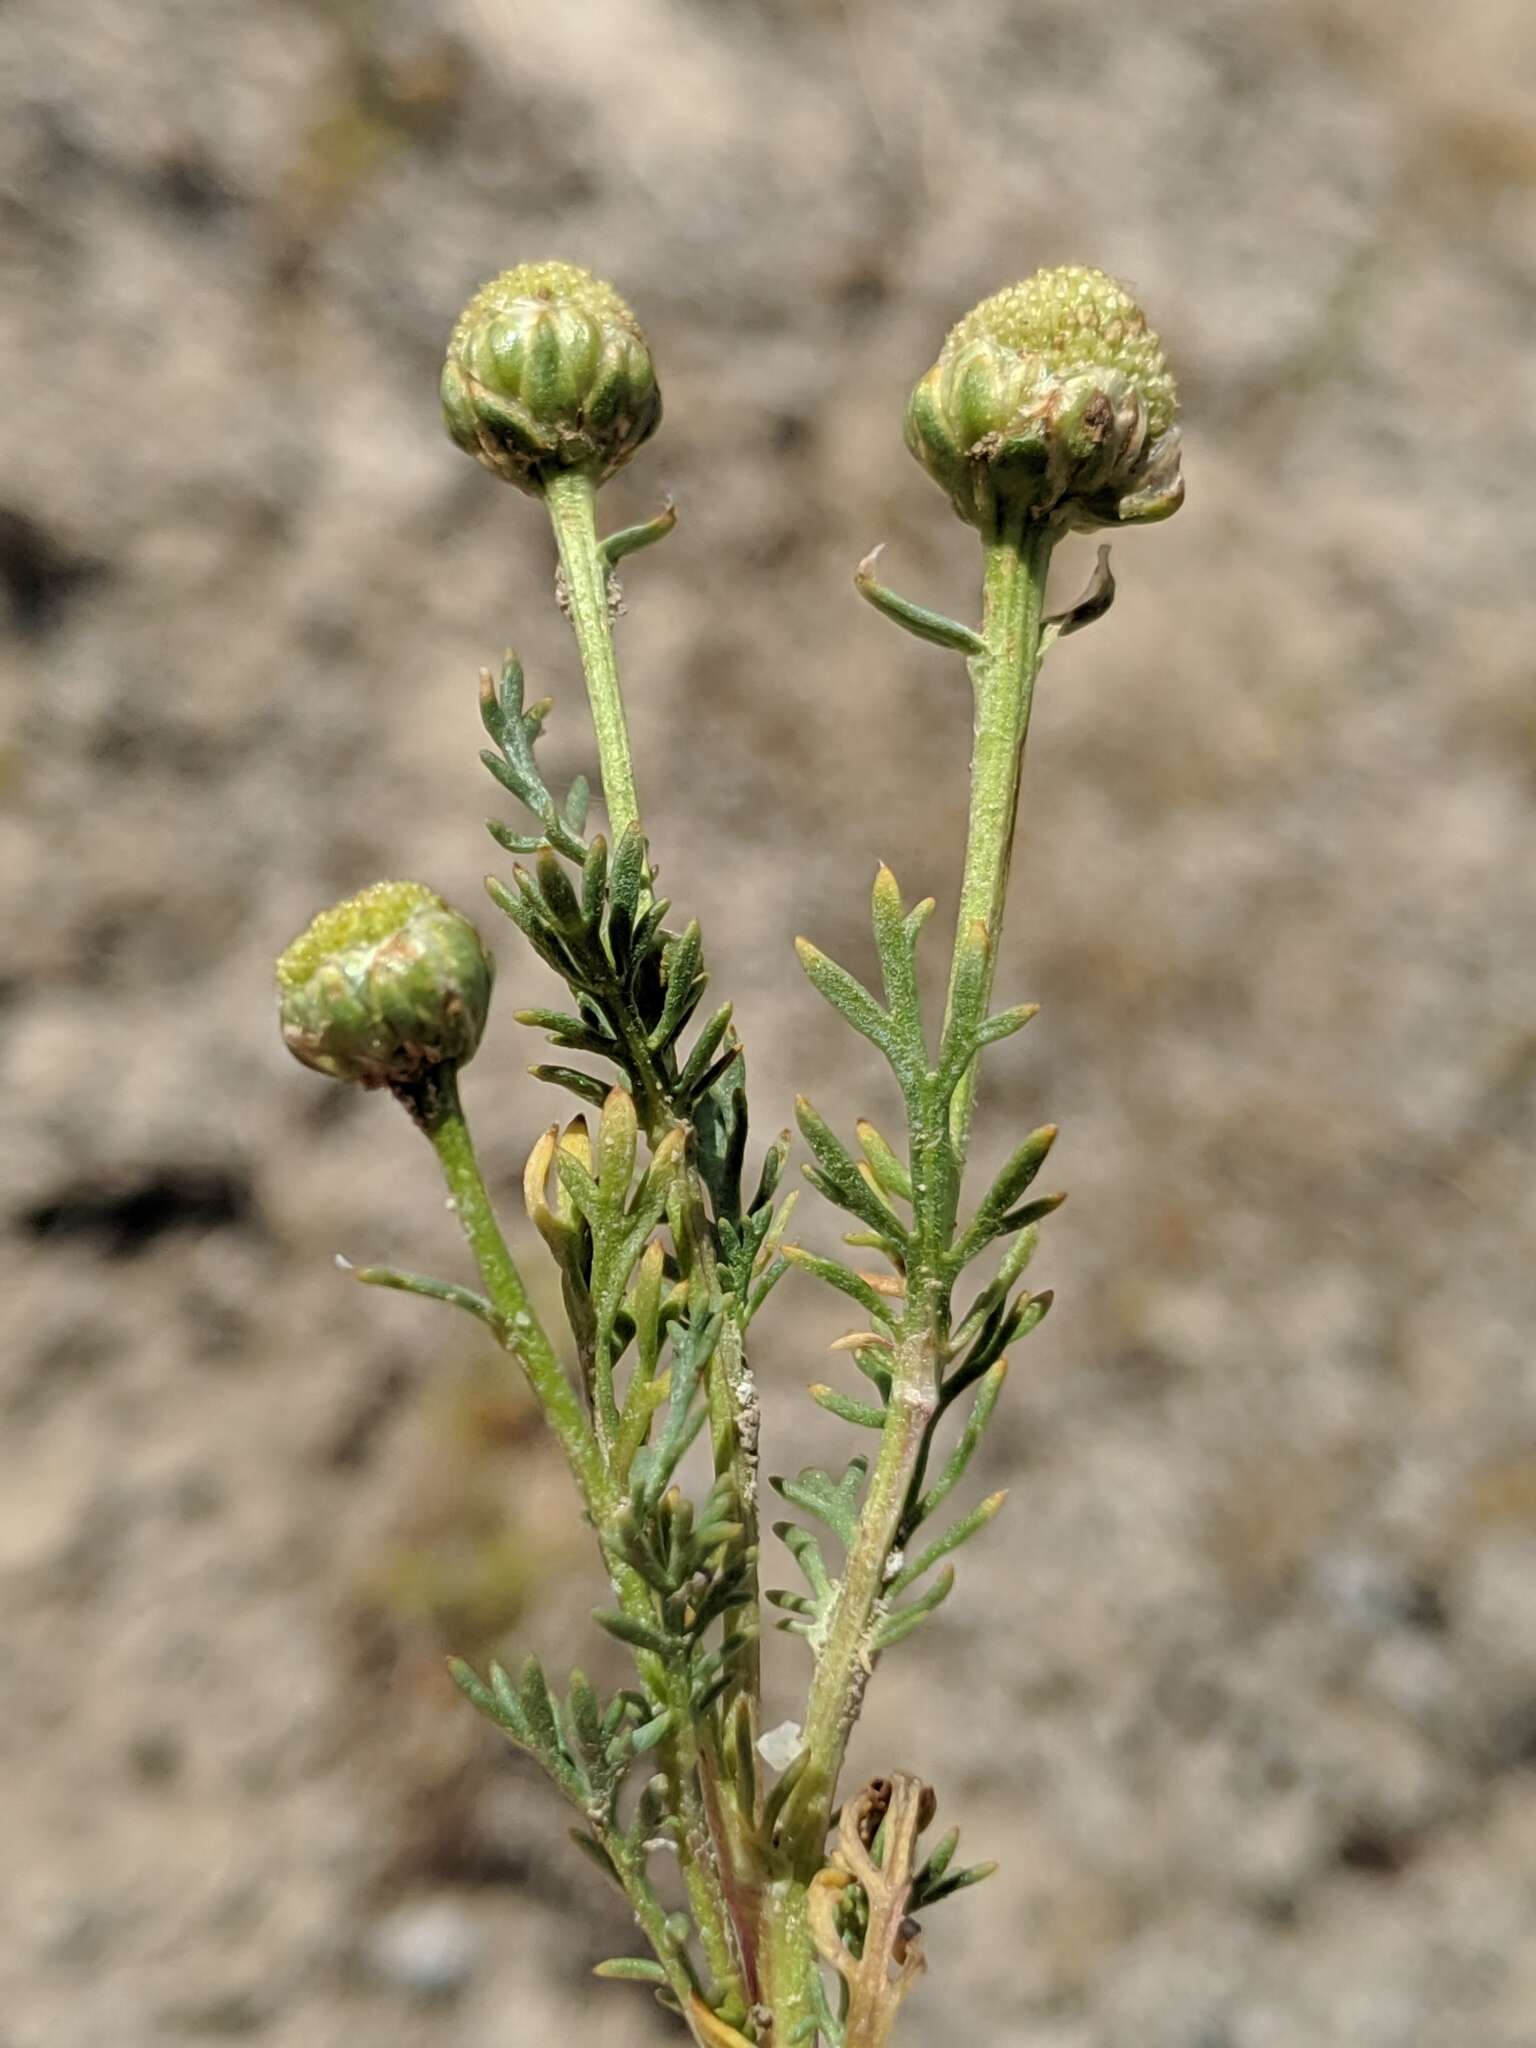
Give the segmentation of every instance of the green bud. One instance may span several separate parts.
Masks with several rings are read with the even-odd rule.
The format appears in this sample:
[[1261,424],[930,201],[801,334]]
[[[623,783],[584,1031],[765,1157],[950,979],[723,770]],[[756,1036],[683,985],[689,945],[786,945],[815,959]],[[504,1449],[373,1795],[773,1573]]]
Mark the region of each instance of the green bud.
[[441,382],[444,417],[451,439],[495,474],[531,493],[540,493],[551,476],[563,470],[583,470],[599,483],[620,468],[660,423],[661,400],[647,343],[631,309],[611,286],[581,268],[557,262],[520,265],[486,284],[467,305],[451,336]]
[[1158,338],[1126,290],[1099,270],[1072,266],[1042,271],[980,303],[950,331],[936,363],[914,390],[906,416],[906,445],[951,498],[959,517],[988,534],[1017,515],[1081,529],[1167,518],[1183,501],[1176,391]]
[[295,1058],[322,1073],[369,1087],[407,1087],[444,1060],[461,1064],[473,1056],[484,1029],[493,981],[494,965],[473,925],[422,883],[380,881],[318,915],[280,957],[276,967],[281,1033]]

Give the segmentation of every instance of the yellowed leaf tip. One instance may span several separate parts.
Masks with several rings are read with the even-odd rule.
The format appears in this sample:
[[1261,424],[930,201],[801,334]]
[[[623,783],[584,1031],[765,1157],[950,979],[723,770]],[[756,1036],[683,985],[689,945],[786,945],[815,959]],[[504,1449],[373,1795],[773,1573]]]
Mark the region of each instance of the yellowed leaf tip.
[[704,2048],[751,2048],[751,2044],[738,2031],[709,2010],[696,1992],[691,1996],[689,2017],[691,2028]]
[[873,1270],[860,1270],[857,1277],[861,1279],[877,1293],[892,1298],[904,1297],[906,1290],[905,1280],[896,1275]]

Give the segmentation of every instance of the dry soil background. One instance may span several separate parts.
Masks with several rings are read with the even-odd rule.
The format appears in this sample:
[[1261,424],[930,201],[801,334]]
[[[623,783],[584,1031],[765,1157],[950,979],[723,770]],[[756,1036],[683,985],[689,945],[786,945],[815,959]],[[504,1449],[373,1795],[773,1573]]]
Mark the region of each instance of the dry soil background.
[[[470,905],[488,858],[472,677],[512,637],[557,705],[554,758],[586,762],[575,671],[536,514],[450,449],[434,413],[437,352],[467,289],[507,262],[558,252],[611,272],[642,312],[664,371],[668,423],[609,499],[616,524],[676,492],[680,532],[631,568],[623,643],[649,814],[674,895],[699,914],[749,1040],[764,1134],[807,1080],[841,1118],[886,1103],[869,1061],[793,971],[795,929],[858,965],[873,858],[953,905],[968,719],[958,667],[857,606],[848,571],[874,540],[903,588],[953,609],[972,603],[972,545],[899,446],[899,406],[952,316],[1037,263],[1087,259],[1135,280],[1165,333],[1187,397],[1189,505],[1173,525],[1123,541],[1117,609],[1051,660],[1037,720],[1004,987],[1045,1013],[998,1057],[985,1099],[993,1149],[1050,1115],[1072,1201],[1041,1253],[1059,1308],[1021,1354],[983,1477],[1014,1495],[941,1618],[881,1674],[855,1763],[919,1765],[1001,1876],[934,1918],[911,2041],[1090,2048],[1536,2048],[1536,1022],[1532,482],[1536,469],[1536,49],[1521,0],[1167,0],[1155,7],[1040,0],[443,1],[12,0],[0,11],[4,654],[0,1464],[0,2045],[117,2048],[247,2037],[267,2048],[546,2048],[664,2040],[644,1995],[585,1975],[625,1940],[544,1796],[447,1691],[442,1646],[589,1655],[587,1567],[545,1450],[481,1347],[424,1305],[347,1289],[331,1252],[462,1270],[425,1149],[387,1105],[342,1097],[284,1060],[270,1023],[269,957],[318,904],[383,872],[419,873]],[[528,975],[504,933],[502,1009],[469,1091],[506,1196],[547,1106],[509,1012]],[[834,1318],[803,1286],[761,1355],[780,1464],[804,1453]]]

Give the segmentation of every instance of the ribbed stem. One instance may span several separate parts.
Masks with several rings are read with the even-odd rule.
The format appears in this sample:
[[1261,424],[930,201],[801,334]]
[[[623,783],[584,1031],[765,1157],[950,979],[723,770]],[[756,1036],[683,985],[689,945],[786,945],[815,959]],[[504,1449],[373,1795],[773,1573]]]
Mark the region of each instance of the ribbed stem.
[[[642,1855],[636,1857],[622,1831],[604,1842],[634,1911],[636,1922],[646,1937],[666,1973],[672,1993],[684,2013],[688,2012],[694,1988],[691,1971],[669,1937],[666,1912],[650,1884]],[[696,2042],[701,2037],[690,2028]]]
[[817,2016],[816,1980],[820,1970],[808,1920],[806,1881],[797,1875],[778,1878],[764,1890],[759,1968],[763,2001],[773,2015],[773,2029],[768,2038],[771,2043],[801,2039],[800,2031]]
[[628,728],[619,682],[609,606],[607,565],[599,549],[595,511],[596,487],[590,475],[574,470],[558,473],[545,486],[545,498],[558,549],[567,607],[578,644],[598,749],[603,792],[613,843],[639,818],[639,807]]
[[[613,644],[607,593],[607,571],[596,529],[594,483],[583,473],[572,471],[559,474],[545,486],[546,501],[559,552],[567,602],[577,639],[598,746],[605,801],[614,840],[631,824],[640,824],[640,810],[631,746]],[[757,1501],[755,1396],[751,1393],[739,1320],[728,1317],[709,1369],[707,1390],[717,1471],[731,1470],[754,1544]],[[702,1267],[700,1294],[710,1298],[717,1292],[716,1263],[703,1185],[689,1151],[689,1207]],[[654,1145],[663,1133],[650,1122],[654,1110],[676,1120],[658,1085],[646,1105],[647,1134]],[[759,1653],[755,1639],[743,1653],[743,1676],[755,1700],[758,1691]],[[636,1018],[632,1049],[638,1061],[650,1062],[642,1024]],[[756,1577],[754,1568],[749,1596],[756,1605]]]
[[[579,1398],[529,1300],[492,1208],[460,1101],[455,1067],[445,1063],[401,1096],[434,1148],[456,1213],[490,1299],[508,1330],[508,1341],[570,1463],[587,1512],[602,1538],[611,1580],[623,1611],[654,1625],[655,1600],[641,1578],[623,1560],[607,1535],[621,1502]],[[661,1660],[641,1654],[647,1683],[673,1714],[673,1730],[662,1747],[686,1835],[681,1856],[685,1884],[711,1972],[722,1994],[745,2009],[745,1993],[736,1964],[729,1918],[719,1894],[719,1877],[699,1786],[700,1754],[687,1682]]]
[[[558,548],[566,604],[578,645],[598,750],[604,800],[613,842],[641,820],[632,751],[612,636],[607,565],[596,530],[596,487],[589,476],[573,470],[554,477],[545,487],[545,500]],[[736,1866],[743,1844],[715,1840],[702,1795],[700,1746],[685,1706],[678,1732],[667,1741],[677,1755],[677,1783],[686,1835],[684,1876],[712,1970],[724,1990],[742,1992],[729,1907],[723,1891],[723,1865]],[[707,1390],[717,1470],[732,1470],[750,1545],[756,1544],[755,1410],[746,1406],[749,1390],[738,1322],[728,1317],[708,1371]],[[703,1184],[690,1150],[687,1181],[689,1230],[697,1270],[693,1277],[702,1301],[718,1296],[716,1257]],[[645,1105],[648,1137],[654,1145],[676,1117],[659,1086]],[[743,1654],[742,1675],[756,1705],[758,1686],[756,1639]],[[636,1019],[635,1053],[649,1061],[643,1029]],[[755,1566],[750,1580],[749,1601],[756,1612]]]
[[[976,1091],[973,1060],[947,1107],[940,1091],[921,1087],[909,1094],[915,1227],[906,1272],[907,1304],[895,1348],[887,1359],[891,1388],[881,1442],[837,1592],[818,1648],[798,1777],[785,1795],[778,1840],[792,1872],[781,1907],[787,1931],[766,1959],[778,2003],[808,1997],[809,1937],[799,1920],[805,1888],[824,1859],[827,1830],[847,1743],[861,1708],[889,1566],[925,1455],[949,1332],[951,1276],[948,1261]],[[945,1025],[945,1044],[968,1037],[988,1011],[1009,876],[1024,747],[1039,659],[1046,572],[1056,533],[1017,518],[986,545],[982,650],[970,659],[976,709],[969,830]],[[967,973],[965,957],[978,924],[987,935],[983,971]]]
[[800,1876],[807,1880],[821,1864],[827,1828],[848,1737],[857,1718],[870,1669],[869,1630],[884,1588],[886,1570],[937,1397],[937,1346],[928,1312],[916,1309],[891,1359],[892,1387],[886,1421],[856,1531],[820,1648],[807,1707],[802,1773],[786,1805],[786,1846]]
[[[975,704],[975,728],[968,838],[944,1031],[981,1022],[990,999],[1010,872],[1024,752],[1038,667],[1047,569],[1059,529],[1014,519],[986,547],[982,636],[987,648],[970,662]],[[958,1167],[964,1168],[976,1092],[976,1061],[971,1062],[955,1093],[949,1116]],[[970,985],[971,1016],[959,1018],[962,940],[980,923],[987,936],[986,966],[979,983]]]
[[506,1346],[521,1366],[548,1423],[567,1456],[589,1515],[600,1506],[605,1480],[599,1450],[580,1399],[533,1307],[499,1226],[486,1189],[460,1099],[455,1065],[444,1062],[411,1088],[400,1090],[402,1098],[436,1152],[454,1209],[480,1273],[483,1285],[506,1330]]

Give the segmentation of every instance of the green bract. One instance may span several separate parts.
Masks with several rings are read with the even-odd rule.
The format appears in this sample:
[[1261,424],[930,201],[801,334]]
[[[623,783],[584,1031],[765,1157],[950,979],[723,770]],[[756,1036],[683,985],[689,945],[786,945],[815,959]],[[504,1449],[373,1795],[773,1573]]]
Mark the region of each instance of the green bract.
[[915,388],[906,413],[906,444],[949,496],[960,517],[986,534],[1019,516],[1081,529],[1162,519],[1177,510],[1183,498],[1176,391],[1160,343],[1141,310],[1120,285],[1098,269],[1071,266],[1043,271],[984,300],[951,329],[936,363]]
[[462,1064],[476,1052],[486,1020],[493,981],[493,963],[473,925],[422,883],[380,881],[318,915],[277,961],[280,1024],[284,1040],[296,1059],[324,1074],[370,1087],[407,1086],[444,1060]]
[[575,265],[547,262],[518,266],[484,285],[461,314],[450,341],[440,386],[445,420],[453,441],[494,473],[532,493],[540,493],[555,474],[575,469],[600,482],[618,469],[654,430],[661,416],[661,398],[646,340],[628,305],[611,286]]

